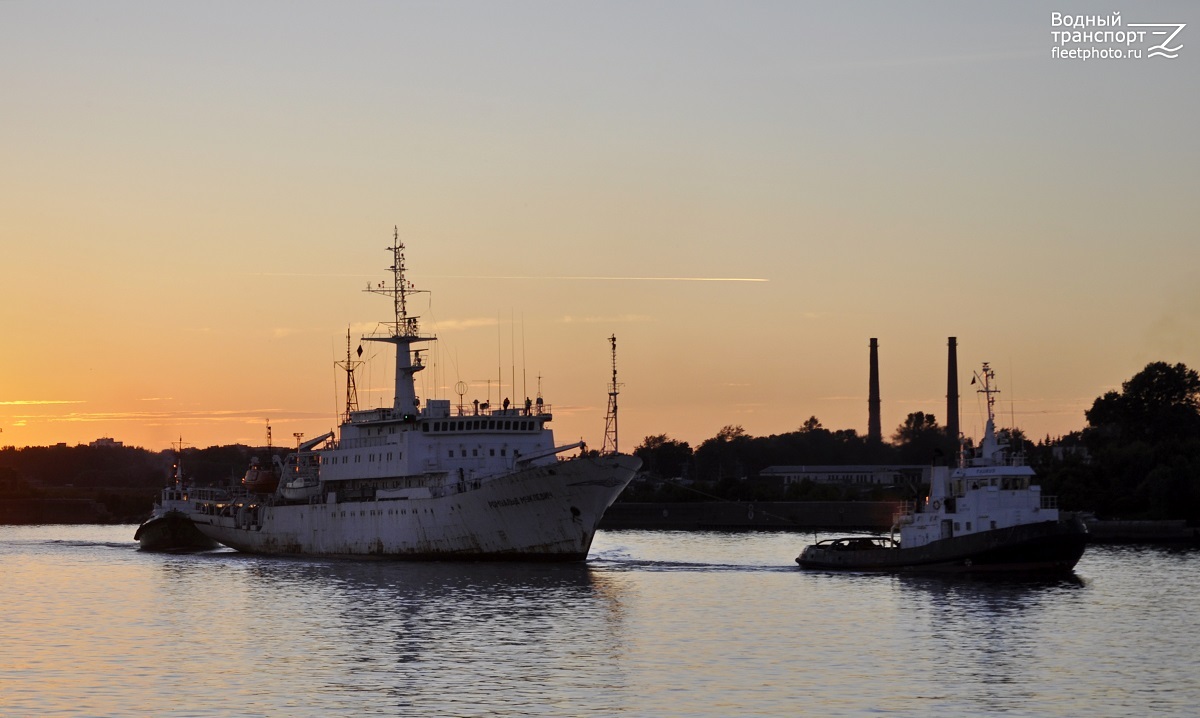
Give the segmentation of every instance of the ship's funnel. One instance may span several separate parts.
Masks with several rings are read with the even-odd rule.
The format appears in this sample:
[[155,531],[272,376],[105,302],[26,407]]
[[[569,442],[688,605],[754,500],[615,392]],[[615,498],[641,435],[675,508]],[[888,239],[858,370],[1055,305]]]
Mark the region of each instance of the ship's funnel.
[[877,338],[870,338],[869,409],[868,434],[868,441],[878,442],[882,441],[880,408],[881,404],[879,382],[878,350]]
[[946,430],[949,437],[957,441],[960,434],[959,415],[959,404],[957,358],[957,346],[956,337],[948,337],[948,362]]

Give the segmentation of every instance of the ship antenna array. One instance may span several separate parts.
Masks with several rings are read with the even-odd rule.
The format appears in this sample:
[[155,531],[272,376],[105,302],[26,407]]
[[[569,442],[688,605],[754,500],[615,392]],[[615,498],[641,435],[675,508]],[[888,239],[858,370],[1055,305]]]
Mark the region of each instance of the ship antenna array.
[[994,421],[994,407],[995,399],[993,395],[1001,392],[1000,390],[992,388],[991,383],[994,378],[994,370],[991,369],[988,362],[983,362],[981,380],[982,388],[978,389],[976,393],[982,393],[986,395],[988,418],[989,422]]
[[417,318],[409,316],[407,310],[407,296],[418,292],[405,278],[405,259],[404,252],[405,246],[398,236],[398,227],[394,227],[393,246],[386,248],[393,252],[393,264],[389,268],[393,275],[393,283],[391,287],[382,282],[377,285],[368,285],[366,291],[392,298],[394,307],[394,320],[392,324],[392,337],[414,337],[418,336]]
[[609,337],[612,359],[612,382],[610,386],[608,408],[606,415],[606,425],[602,453],[615,453],[619,452],[618,443],[618,406],[617,399],[621,385],[617,379],[616,344],[615,334]]
[[[343,422],[349,422],[352,412],[358,411],[358,401],[355,377],[354,371],[366,362],[352,358],[350,331],[348,326],[346,337],[347,347],[346,358],[345,362],[335,362],[336,366],[345,370],[347,374],[346,383],[345,410],[342,418]],[[363,350],[361,345],[358,349],[358,356],[361,357]]]

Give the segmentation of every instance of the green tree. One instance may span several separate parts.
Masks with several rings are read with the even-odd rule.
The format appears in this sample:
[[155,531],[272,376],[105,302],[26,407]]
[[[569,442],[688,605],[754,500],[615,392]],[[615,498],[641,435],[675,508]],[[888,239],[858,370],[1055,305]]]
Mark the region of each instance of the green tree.
[[665,433],[654,436],[647,436],[632,453],[643,460],[643,471],[664,478],[674,478],[686,476],[694,452],[688,443],[669,438]]
[[1093,460],[1083,469],[1073,466],[1070,482],[1073,488],[1086,483],[1089,505],[1102,515],[1127,518],[1200,518],[1200,375],[1180,363],[1152,362],[1123,385],[1121,392],[1111,391],[1099,397],[1085,413],[1088,423],[1082,435]]
[[1091,408],[1084,413],[1090,425],[1087,434],[1093,443],[1108,440],[1144,440],[1154,442],[1169,439],[1185,439],[1200,435],[1200,374],[1181,363],[1152,362],[1122,386],[1122,392],[1111,391],[1096,399]]
[[935,415],[918,411],[908,414],[905,420],[897,429],[892,438],[899,452],[899,458],[902,463],[916,464],[945,463],[948,457],[954,455],[945,432],[937,423]]

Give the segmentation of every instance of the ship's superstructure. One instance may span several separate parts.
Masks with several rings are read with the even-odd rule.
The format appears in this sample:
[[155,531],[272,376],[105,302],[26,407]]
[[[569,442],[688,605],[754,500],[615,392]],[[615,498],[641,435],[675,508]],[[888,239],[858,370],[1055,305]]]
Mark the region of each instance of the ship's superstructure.
[[408,312],[409,297],[416,291],[406,278],[404,246],[396,233],[392,248],[391,282],[369,286],[366,290],[392,299],[394,318],[365,339],[395,346],[395,394],[391,407],[358,410],[348,404],[337,438],[331,433],[302,443],[285,463],[277,492],[269,495],[248,494],[229,502],[198,502],[190,515],[204,533],[235,549],[258,553],[405,558],[487,558],[567,560],[585,558],[600,517],[641,466],[638,458],[613,452],[559,459],[559,455],[582,447],[582,442],[556,446],[549,423],[552,419],[551,405],[526,399],[518,405],[505,398],[498,409],[488,402],[452,407],[448,399],[421,400],[415,393],[414,375],[425,367],[416,345],[436,340],[419,332],[418,318]]
[[933,467],[929,494],[919,507],[908,503],[897,517],[901,547],[914,548],[942,539],[1032,523],[1060,521],[1056,497],[1042,495],[1041,487],[1034,483],[1035,473],[1025,462],[1022,452],[1009,452],[1009,444],[996,434],[994,415],[995,396],[1000,391],[994,387],[994,370],[985,362],[977,377],[981,387],[978,391],[986,396],[987,418],[983,437],[973,457],[961,457],[957,468]]

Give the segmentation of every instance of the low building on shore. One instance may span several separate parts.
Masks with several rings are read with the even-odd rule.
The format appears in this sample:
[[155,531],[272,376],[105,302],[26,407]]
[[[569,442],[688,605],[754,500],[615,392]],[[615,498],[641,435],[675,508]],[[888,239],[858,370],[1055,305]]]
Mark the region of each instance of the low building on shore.
[[930,481],[931,467],[927,465],[803,465],[799,466],[770,466],[758,473],[760,478],[774,480],[786,487],[806,481],[819,484],[846,486],[877,487],[926,484]]

